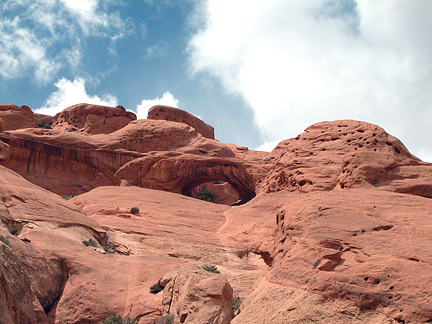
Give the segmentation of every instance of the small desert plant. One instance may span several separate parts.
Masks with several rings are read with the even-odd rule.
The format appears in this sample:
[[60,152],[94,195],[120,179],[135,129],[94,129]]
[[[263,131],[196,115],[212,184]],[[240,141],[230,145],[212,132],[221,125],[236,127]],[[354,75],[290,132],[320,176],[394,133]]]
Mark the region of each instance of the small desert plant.
[[10,247],[12,247],[7,237],[5,237],[2,235],[0,235],[0,241],[1,241],[5,244]]
[[240,307],[242,303],[242,300],[238,297],[236,298],[234,298],[232,302],[232,307],[234,311],[237,311]]
[[201,190],[197,193],[198,197],[198,199],[210,202],[214,202],[218,197],[218,196],[214,191],[207,189],[206,185],[204,185]]
[[116,314],[108,314],[108,318],[104,320],[103,320],[102,324],[138,324],[139,322],[139,318],[132,320],[129,318],[123,319],[120,315]]
[[321,259],[317,259],[314,263],[312,267],[313,267],[313,269],[317,268],[321,261]]
[[130,209],[130,213],[133,214],[138,214],[139,212],[139,208],[137,207],[133,207]]
[[47,129],[51,129],[51,124],[52,126],[53,121],[37,121],[37,127]]
[[82,242],[85,246],[89,246],[96,247],[98,246],[96,242],[92,239],[88,239],[90,240],[83,240]]
[[207,271],[213,273],[219,274],[220,272],[217,268],[216,266],[212,265],[202,265],[202,268]]
[[161,318],[157,321],[157,324],[172,324],[174,321],[174,317],[176,316],[172,315],[167,315],[169,316],[165,316]]
[[114,249],[110,246],[106,246],[103,248],[106,253],[114,253]]
[[164,287],[160,285],[160,279],[158,282],[150,287],[150,293],[155,294],[156,294],[163,290],[164,288]]

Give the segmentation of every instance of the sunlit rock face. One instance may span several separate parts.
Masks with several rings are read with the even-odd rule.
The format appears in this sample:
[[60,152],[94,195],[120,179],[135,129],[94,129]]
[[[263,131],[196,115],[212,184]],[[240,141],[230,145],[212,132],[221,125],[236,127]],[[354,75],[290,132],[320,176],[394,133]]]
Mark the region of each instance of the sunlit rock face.
[[186,124],[194,128],[199,133],[203,136],[210,139],[215,139],[214,134],[214,129],[212,126],[205,123],[197,117],[183,110],[176,108],[161,105],[157,105],[149,109],[147,119],[160,120],[164,120],[182,123]]
[[[33,114],[29,108],[10,105],[0,106],[0,253],[1,265],[0,323],[100,323],[112,314],[146,323],[273,323],[280,324],[306,322],[337,323],[423,323],[432,321],[431,281],[432,247],[431,229],[432,165],[419,160],[398,140],[376,125],[350,120],[323,122],[310,126],[299,136],[281,142],[271,153],[254,151],[245,147],[217,142],[204,122],[186,112],[170,107],[155,107],[149,116],[160,114],[153,119],[136,120],[135,115],[119,107],[105,107],[80,104],[66,109],[55,117]],[[217,196],[221,201],[209,202],[207,198]],[[155,295],[154,286],[164,290]]]
[[32,111],[29,107],[24,105],[20,107],[15,105],[9,104],[6,105],[2,104],[0,106],[0,131],[5,131],[19,129],[23,128],[36,127],[37,123],[34,115]]
[[120,129],[128,124],[133,120],[137,120],[136,116],[133,112],[127,111],[122,106],[114,107],[101,106],[86,104],[78,104],[65,109],[65,110],[55,116],[53,123],[53,129],[63,129],[67,131],[78,131],[85,134],[108,134]]

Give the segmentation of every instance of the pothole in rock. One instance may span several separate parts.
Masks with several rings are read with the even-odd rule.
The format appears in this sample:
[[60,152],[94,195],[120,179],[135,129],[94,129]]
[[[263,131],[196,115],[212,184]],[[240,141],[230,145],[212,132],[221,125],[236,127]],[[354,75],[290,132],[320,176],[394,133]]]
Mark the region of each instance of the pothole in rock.
[[220,204],[230,205],[234,204],[240,200],[240,196],[236,189],[228,182],[220,181],[210,181],[212,182],[203,183],[193,188],[191,193],[192,197],[203,200]]

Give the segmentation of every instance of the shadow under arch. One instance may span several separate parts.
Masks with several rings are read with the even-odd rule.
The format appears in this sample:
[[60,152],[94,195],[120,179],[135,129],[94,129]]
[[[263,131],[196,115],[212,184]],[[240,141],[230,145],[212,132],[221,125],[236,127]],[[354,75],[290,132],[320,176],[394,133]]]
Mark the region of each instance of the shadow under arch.
[[234,206],[244,204],[256,196],[255,191],[244,190],[245,188],[234,183],[223,177],[212,177],[210,178],[205,178],[194,181],[189,182],[182,188],[181,192],[183,195],[193,197],[193,189],[203,184],[214,181],[223,181],[228,183],[232,186],[234,190],[236,190],[239,196],[239,200],[231,205]]

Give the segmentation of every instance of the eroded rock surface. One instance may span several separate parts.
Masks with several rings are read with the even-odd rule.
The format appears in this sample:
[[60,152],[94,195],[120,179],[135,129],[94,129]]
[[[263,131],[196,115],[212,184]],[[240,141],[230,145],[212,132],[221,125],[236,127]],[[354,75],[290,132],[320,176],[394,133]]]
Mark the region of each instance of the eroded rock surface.
[[203,136],[210,139],[215,139],[214,134],[214,128],[211,126],[205,123],[200,119],[193,115],[183,110],[176,108],[161,105],[157,105],[149,109],[147,119],[158,120],[164,120],[182,123],[192,126],[199,133]]
[[271,164],[275,166],[266,178],[260,177],[258,187],[266,192],[272,192],[284,190],[304,192],[319,191],[328,191],[339,188],[373,187],[386,190],[417,194],[424,196],[432,195],[429,190],[430,174],[430,164],[421,162],[418,158],[412,155],[399,140],[385,132],[381,127],[368,123],[350,120],[318,123],[307,128],[304,132],[295,138],[282,141],[271,153]]
[[179,193],[192,197],[192,190],[197,186],[206,182],[220,180],[228,182],[236,189],[240,198],[239,204],[244,203],[255,197],[255,189],[253,185],[253,180],[240,161],[228,158],[207,157],[189,154],[151,154],[151,155],[133,160],[120,168],[115,175],[118,180],[125,180],[134,185],[138,185],[147,188],[162,190]]
[[216,268],[209,265],[191,265],[168,273],[161,279],[160,283],[163,288],[162,315],[168,318],[173,315],[173,323],[181,323],[226,324],[230,323],[233,316],[232,301],[233,290],[225,277],[220,274]]
[[117,107],[109,107],[86,104],[79,104],[67,108],[55,116],[52,127],[55,129],[62,129],[66,131],[78,131],[85,134],[109,134],[125,126],[133,120],[136,120],[136,116],[133,112],[127,111],[123,108]]
[[10,148],[9,145],[1,141],[0,142],[0,161],[7,161],[9,157],[10,152]]
[[36,120],[32,111],[29,107],[24,105],[20,107],[19,106],[8,104],[10,105],[0,105],[0,131],[5,131],[25,128],[36,127]]
[[0,246],[0,323],[35,324],[43,323],[48,324],[48,319],[31,286],[31,279],[23,268],[21,262],[17,257],[10,246],[1,241]]
[[[10,152],[9,159],[1,163],[24,176],[29,180],[45,188],[64,196],[80,194],[99,186],[120,184],[120,179],[115,174],[121,168],[125,168],[127,163],[137,158],[154,160],[153,155],[164,156],[164,161],[171,160],[171,164],[177,161],[176,155],[183,154],[188,157],[189,165],[185,166],[192,173],[194,166],[191,162],[191,156],[195,155],[197,161],[208,159],[214,167],[215,160],[222,169],[225,162],[224,158],[233,158],[234,154],[229,148],[219,142],[202,137],[195,129],[185,124],[160,120],[140,120],[130,122],[124,127],[111,133],[91,135],[76,131],[66,131],[56,124],[53,129],[28,129],[0,134],[0,138],[10,146]],[[144,173],[136,173],[133,181],[139,183]],[[239,166],[241,175],[242,160],[227,163]],[[253,188],[251,180],[247,180],[243,186]],[[221,179],[230,173],[222,173],[217,178]],[[229,176],[229,180],[237,185],[238,181]],[[207,173],[211,174],[215,169],[209,168]],[[242,179],[247,179],[243,173]]]
[[[281,142],[271,153],[253,151],[233,144],[226,145],[201,134],[201,128],[175,114],[172,118],[133,120],[120,108],[87,109],[78,104],[49,128],[18,128],[0,132],[0,159],[5,167],[0,167],[0,235],[8,239],[9,247],[2,242],[2,275],[14,285],[2,284],[0,307],[3,321],[19,323],[17,310],[23,307],[23,322],[78,323],[98,324],[115,312],[124,318],[139,319],[139,324],[152,324],[172,320],[178,323],[329,323],[423,323],[432,321],[431,279],[432,241],[428,231],[432,226],[431,212],[432,182],[431,165],[411,155],[401,142],[376,125],[354,121],[323,122],[310,126],[298,137]],[[223,180],[234,188],[243,204],[238,206],[218,205],[188,197],[199,185]],[[163,293],[151,294],[149,289],[161,279],[165,289]],[[232,321],[231,296],[242,305]],[[24,292],[22,306],[13,296],[16,286]],[[202,269],[202,264],[218,266],[219,275]],[[51,192],[79,194],[69,201]],[[27,109],[8,109],[15,114],[28,114]],[[51,118],[37,115],[36,119],[49,123]]]

